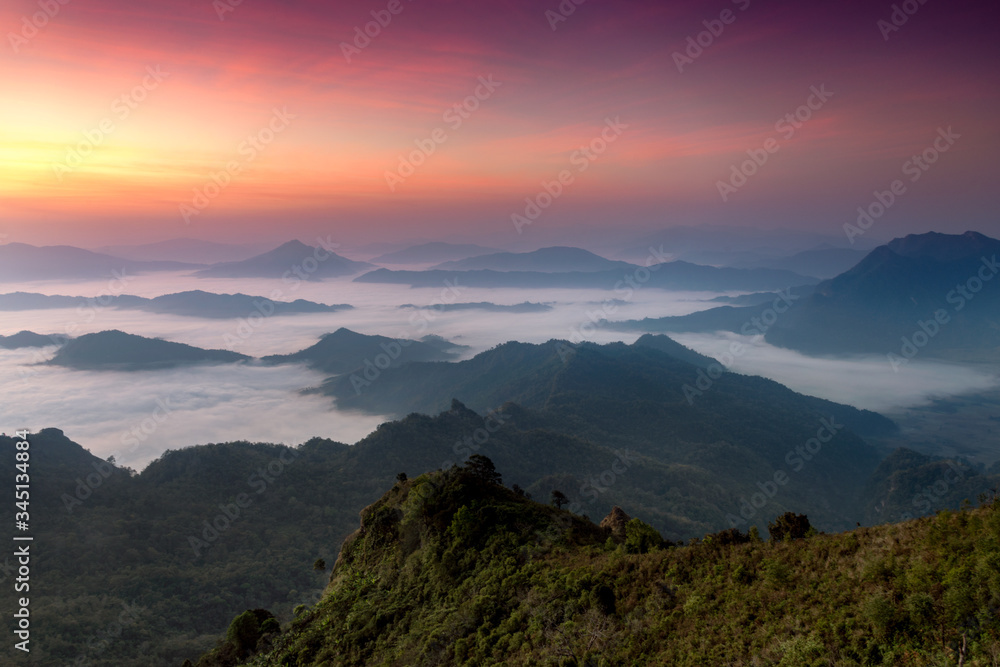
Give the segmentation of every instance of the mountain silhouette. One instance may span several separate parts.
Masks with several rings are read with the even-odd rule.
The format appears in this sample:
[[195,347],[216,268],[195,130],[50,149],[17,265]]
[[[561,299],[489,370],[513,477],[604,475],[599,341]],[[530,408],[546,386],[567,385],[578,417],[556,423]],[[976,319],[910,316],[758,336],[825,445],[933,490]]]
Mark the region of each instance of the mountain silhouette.
[[245,355],[223,350],[207,350],[180,343],[143,337],[116,330],[111,330],[81,336],[71,340],[61,347],[53,358],[48,363],[80,370],[125,370],[130,371],[172,368],[186,365],[203,364],[233,363],[251,359]]
[[289,281],[303,280],[312,281],[349,275],[371,268],[371,264],[348,259],[322,248],[310,246],[296,240],[285,243],[271,251],[240,261],[218,263],[195,273],[200,277],[243,278],[279,278]]

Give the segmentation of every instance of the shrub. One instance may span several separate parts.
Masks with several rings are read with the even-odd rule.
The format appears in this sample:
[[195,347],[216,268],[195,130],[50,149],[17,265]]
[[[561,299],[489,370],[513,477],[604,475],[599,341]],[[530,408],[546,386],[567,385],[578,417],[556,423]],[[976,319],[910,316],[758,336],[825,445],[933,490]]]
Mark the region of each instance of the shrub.
[[496,470],[495,465],[490,458],[477,454],[473,454],[465,464],[464,469],[471,473],[476,477],[485,482],[498,485],[502,485],[502,475]]
[[791,570],[788,565],[780,561],[765,561],[763,568],[766,580],[775,585],[783,585],[789,582],[791,578]]
[[226,635],[227,639],[236,649],[239,654],[243,655],[253,650],[256,646],[261,634],[259,623],[256,616],[253,612],[248,610],[239,615],[231,622]]
[[660,549],[663,545],[664,541],[661,535],[651,526],[637,518],[633,518],[625,526],[626,537],[624,545],[626,553],[635,554],[643,554],[655,549]]
[[[825,652],[823,645],[812,637],[796,637],[782,643],[781,648],[783,655],[778,667],[801,667],[813,665],[816,660],[823,657]],[[819,664],[829,664],[823,662]]]
[[811,529],[807,516],[790,512],[786,512],[768,524],[768,528],[772,541],[782,541],[786,539],[792,540],[805,538]]
[[743,564],[739,564],[733,571],[732,576],[733,581],[745,585],[752,583],[754,579],[754,575],[752,571],[745,567]]
[[735,528],[730,528],[711,535],[706,537],[705,541],[708,542],[710,536],[712,544],[719,546],[735,545],[749,543],[751,540],[749,535],[742,532]]
[[910,595],[906,598],[904,605],[909,617],[910,622],[914,627],[922,629],[931,626],[935,615],[935,607],[933,598],[927,593],[918,592]]
[[864,602],[862,607],[864,615],[872,624],[878,637],[884,639],[889,637],[893,633],[897,619],[895,605],[883,594],[877,594],[870,597]]

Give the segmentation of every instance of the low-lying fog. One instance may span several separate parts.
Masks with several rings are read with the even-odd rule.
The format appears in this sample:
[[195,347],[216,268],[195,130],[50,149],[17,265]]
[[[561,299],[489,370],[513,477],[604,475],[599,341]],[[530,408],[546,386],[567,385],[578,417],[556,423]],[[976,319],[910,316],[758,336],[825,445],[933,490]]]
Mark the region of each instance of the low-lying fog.
[[936,398],[988,390],[1000,385],[1000,379],[995,372],[959,365],[915,358],[895,372],[884,355],[870,355],[841,358],[814,358],[733,333],[718,332],[713,334],[687,333],[670,335],[677,341],[701,353],[723,360],[734,340],[744,345],[742,354],[726,358],[728,369],[734,372],[771,378],[799,392],[878,412],[892,412],[903,408],[925,404]]
[[[152,371],[79,371],[37,363],[36,349],[11,350],[0,350],[0,379],[5,395],[0,417],[5,432],[24,427],[34,430],[54,426],[101,458],[114,455],[118,463],[140,470],[167,449],[178,449],[192,445],[240,440],[297,445],[316,435],[352,444],[372,431],[387,418],[333,409],[328,397],[298,394],[301,388],[318,385],[324,377],[299,365],[268,367],[241,364],[204,366]],[[56,347],[42,349],[42,358],[50,358]]]
[[[260,317],[247,312],[247,319],[204,319],[84,306],[79,308],[0,313],[0,335],[26,329],[45,334],[81,334],[113,329],[210,348],[230,349],[253,356],[293,352],[313,344],[323,334],[344,326],[360,333],[412,338],[434,333],[468,347],[465,358],[508,340],[540,343],[553,338],[569,339],[592,319],[622,320],[685,314],[720,305],[707,301],[719,294],[639,289],[629,296],[601,290],[472,289],[460,285],[433,289],[336,281],[287,283],[263,279],[199,279],[179,274],[149,274],[116,282],[0,284],[0,293],[20,291],[88,297],[114,292],[149,297],[189,290],[260,295],[284,301],[302,299],[329,304],[351,304],[355,309],[332,313]],[[300,367],[219,366],[144,372],[90,372],[35,365],[55,352],[50,347],[40,357],[37,350],[0,351],[0,429],[57,427],[99,456],[115,455],[119,462],[140,469],[167,449],[240,439],[298,444],[315,435],[353,444],[386,418],[338,411],[326,397],[300,395],[297,390],[318,385],[324,376]],[[857,357],[844,360],[818,359],[757,342],[729,364],[733,371],[770,377],[798,391],[881,412],[919,405],[935,397],[978,391],[997,385],[997,375],[972,368],[917,359],[894,374],[884,357]],[[440,303],[484,302],[511,305],[527,301],[549,303],[554,309],[536,314],[463,310],[441,313],[428,308]],[[674,334],[675,340],[719,359],[735,338],[750,343],[743,336],[720,334]],[[586,339],[598,343],[635,340],[639,335],[586,328]],[[169,416],[159,407],[158,399],[170,407]],[[412,304],[425,310],[401,309],[401,304]]]

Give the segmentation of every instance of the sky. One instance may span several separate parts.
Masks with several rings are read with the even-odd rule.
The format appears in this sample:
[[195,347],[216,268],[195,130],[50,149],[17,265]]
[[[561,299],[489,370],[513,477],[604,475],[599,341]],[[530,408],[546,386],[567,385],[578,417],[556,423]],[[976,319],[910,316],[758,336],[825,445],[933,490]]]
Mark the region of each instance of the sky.
[[[877,222],[879,235],[974,229],[1000,236],[995,177],[1000,50],[994,3],[944,0],[787,2],[724,0],[689,2],[512,0],[472,3],[438,0],[349,1],[289,0],[6,0],[0,7],[0,242],[96,246],[190,237],[226,242],[271,241],[325,234],[353,242],[416,239],[514,241],[535,234],[571,236],[587,229],[649,230],[677,225],[714,224],[798,228],[836,234],[881,196],[894,198]],[[533,212],[531,202],[544,205],[520,232],[514,221]],[[921,153],[935,159],[921,169],[910,160]]]

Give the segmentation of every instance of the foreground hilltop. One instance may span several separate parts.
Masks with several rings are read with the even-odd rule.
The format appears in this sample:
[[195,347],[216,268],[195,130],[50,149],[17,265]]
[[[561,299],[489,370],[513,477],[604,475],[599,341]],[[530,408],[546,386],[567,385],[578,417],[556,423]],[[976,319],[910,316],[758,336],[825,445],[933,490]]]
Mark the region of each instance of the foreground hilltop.
[[1000,650],[1000,500],[976,509],[834,535],[817,534],[802,515],[786,514],[771,524],[771,541],[762,541],[757,533],[728,530],[677,547],[639,519],[629,519],[617,508],[602,526],[506,489],[488,458],[475,456],[465,467],[400,480],[381,499],[361,512],[361,527],[345,541],[323,599],[313,608],[299,607],[294,620],[282,629],[266,610],[252,610],[237,617],[217,649],[199,659],[198,667],[230,665],[602,665],[639,664],[700,665],[988,665]]
[[[615,460],[614,448],[539,427],[557,421],[511,403],[488,419],[456,402],[452,409],[433,417],[418,414],[386,424],[353,446],[316,438],[297,447],[245,442],[210,444],[169,451],[139,474],[94,456],[54,428],[31,434],[32,508],[36,541],[47,546],[35,583],[42,589],[61,593],[33,600],[32,619],[45,630],[46,642],[31,648],[38,665],[69,665],[82,658],[95,667],[176,667],[209,649],[244,609],[267,609],[287,625],[297,605],[316,603],[328,581],[328,571],[313,566],[333,564],[345,539],[358,527],[358,512],[378,501],[402,471],[451,470],[451,460],[463,466],[475,449],[496,461],[507,485],[517,484],[543,502],[557,489],[570,498],[565,508],[598,519],[619,506],[674,541],[701,538],[729,527],[724,514],[743,490],[758,489],[755,468],[742,472],[729,447],[730,473],[703,457],[686,464],[670,463],[629,448],[627,461]],[[983,471],[959,460],[937,460],[900,450],[853,484],[863,485],[857,510],[843,507],[848,493],[794,492],[791,485],[737,527],[746,534],[754,524],[764,536],[768,521],[790,510],[805,513],[818,530],[837,531],[845,527],[834,515],[861,521],[885,521],[947,507],[954,510],[1000,484],[1000,466]],[[12,480],[16,473],[15,440],[0,434],[0,474]],[[811,554],[803,568],[840,567],[834,551]],[[942,542],[960,560],[983,535],[972,534],[956,543]],[[466,502],[486,531],[509,525]],[[925,555],[920,543],[899,555],[886,555],[888,564]],[[540,542],[561,550],[558,525],[552,535],[542,523]],[[606,552],[569,554],[570,563],[600,562]],[[795,478],[804,491],[821,465],[804,468]],[[535,523],[515,523],[507,532],[534,536]],[[125,606],[136,613],[125,627],[115,625]],[[891,546],[891,530],[881,528],[869,534]],[[12,503],[0,512],[11,525],[17,510]],[[567,515],[543,506],[539,520]],[[108,643],[94,643],[118,626],[121,633]],[[757,594],[735,587],[724,595]],[[127,434],[138,448],[141,429]],[[489,555],[475,545],[469,558]],[[766,552],[747,563],[762,567]],[[853,580],[837,580],[836,587],[854,587]],[[481,446],[473,438],[494,431]],[[616,480],[603,480],[626,465]]]

